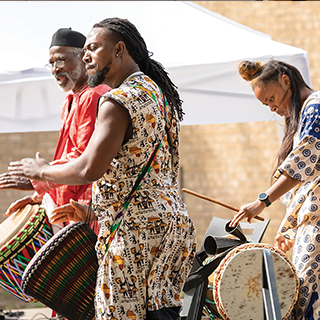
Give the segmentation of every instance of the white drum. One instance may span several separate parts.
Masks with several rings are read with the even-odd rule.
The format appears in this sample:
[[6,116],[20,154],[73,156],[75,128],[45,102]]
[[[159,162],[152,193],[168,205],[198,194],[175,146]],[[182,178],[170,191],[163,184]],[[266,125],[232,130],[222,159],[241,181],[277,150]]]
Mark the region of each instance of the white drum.
[[278,294],[282,318],[284,319],[288,317],[298,297],[299,281],[295,269],[293,265],[283,252],[267,244],[253,243],[248,243],[239,246],[232,250],[221,262],[218,267],[209,278],[209,287],[213,288],[211,292],[207,291],[207,299],[211,300],[213,295],[214,304],[209,304],[209,308],[215,315],[217,311],[221,317],[226,320],[259,320],[264,319],[262,285],[262,259],[263,249],[270,249],[272,254]]

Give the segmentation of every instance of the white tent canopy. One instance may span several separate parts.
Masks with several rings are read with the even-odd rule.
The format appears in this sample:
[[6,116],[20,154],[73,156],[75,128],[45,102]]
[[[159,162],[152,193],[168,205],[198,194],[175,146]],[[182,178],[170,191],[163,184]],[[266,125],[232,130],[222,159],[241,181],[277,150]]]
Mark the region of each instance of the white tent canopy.
[[260,121],[270,120],[273,116],[268,109],[255,99],[251,87],[237,75],[237,63],[244,59],[258,59],[264,61],[273,58],[285,61],[296,66],[302,73],[306,82],[310,84],[307,51],[273,41],[270,36],[246,27],[203,8],[192,2],[169,1],[36,1],[0,1],[0,40],[2,47],[0,65],[0,132],[50,131],[59,129],[59,116],[64,94],[58,87],[50,73],[43,68],[48,58],[48,49],[52,34],[60,27],[70,27],[87,35],[94,24],[108,17],[126,18],[136,25],[147,44],[149,51],[154,52],[153,58],[163,64],[177,86],[184,102],[185,118],[183,125],[218,123]]

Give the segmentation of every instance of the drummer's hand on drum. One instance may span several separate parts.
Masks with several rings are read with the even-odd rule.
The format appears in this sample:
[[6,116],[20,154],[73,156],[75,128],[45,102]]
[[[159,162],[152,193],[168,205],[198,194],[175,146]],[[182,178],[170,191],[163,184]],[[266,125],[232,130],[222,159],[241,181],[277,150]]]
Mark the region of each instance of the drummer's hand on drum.
[[42,200],[42,197],[40,196],[35,192],[32,196],[27,196],[12,203],[11,204],[8,208],[4,215],[6,217],[10,216],[13,213],[29,204],[41,204]]
[[24,191],[32,190],[34,189],[32,185],[30,180],[27,178],[12,175],[11,173],[2,173],[4,174],[0,174],[0,189],[12,189]]
[[294,241],[287,238],[278,233],[275,238],[275,246],[276,248],[281,250],[285,253],[291,249],[294,243]]
[[234,227],[242,220],[246,218],[249,223],[251,223],[252,219],[256,216],[257,216],[263,211],[266,206],[265,203],[259,200],[257,200],[253,202],[240,207],[240,208],[239,212],[235,215],[230,224],[230,227]]
[[53,210],[53,214],[51,218],[52,223],[58,223],[70,221],[78,222],[79,221],[85,221],[88,208],[88,206],[84,204],[75,201],[71,199],[69,204],[64,205],[58,207]]
[[35,180],[42,181],[42,170],[49,166],[50,166],[49,162],[42,158],[39,152],[36,153],[36,158],[25,158],[19,161],[10,162],[8,169],[12,175],[20,176],[29,178]]

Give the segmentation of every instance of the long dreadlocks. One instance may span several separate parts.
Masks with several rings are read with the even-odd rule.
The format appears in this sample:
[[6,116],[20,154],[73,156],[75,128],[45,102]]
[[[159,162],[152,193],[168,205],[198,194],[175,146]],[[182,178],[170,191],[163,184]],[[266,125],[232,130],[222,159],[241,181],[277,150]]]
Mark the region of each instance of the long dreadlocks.
[[163,66],[158,62],[150,58],[154,54],[148,51],[144,40],[135,26],[126,19],[116,18],[108,18],[94,25],[93,28],[98,27],[108,29],[108,34],[113,37],[114,37],[115,41],[123,41],[130,55],[138,65],[141,71],[147,75],[159,85],[163,92],[169,104],[176,112],[179,120],[182,121],[184,113],[182,107],[182,101],[177,90],[177,86],[173,84]]

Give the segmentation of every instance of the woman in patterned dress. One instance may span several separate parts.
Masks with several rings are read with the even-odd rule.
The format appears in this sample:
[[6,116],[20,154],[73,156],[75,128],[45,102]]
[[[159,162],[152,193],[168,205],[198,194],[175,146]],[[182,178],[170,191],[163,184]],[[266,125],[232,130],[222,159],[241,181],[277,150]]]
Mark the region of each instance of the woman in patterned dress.
[[[89,75],[89,86],[96,86],[102,83],[108,83],[112,90],[104,95],[100,99],[96,130],[87,148],[81,157],[65,165],[51,167],[43,158],[27,159],[10,164],[12,173],[58,183],[81,184],[85,181],[95,181],[93,187],[92,206],[99,223],[100,231],[96,248],[99,261],[95,302],[96,318],[100,320],[114,319],[178,319],[181,303],[180,296],[183,285],[192,266],[195,247],[195,228],[188,215],[186,206],[178,195],[177,178],[179,163],[179,124],[183,114],[179,94],[162,66],[151,58],[143,39],[135,27],[127,20],[116,18],[104,20],[94,26],[86,39],[84,59]],[[133,187],[152,154],[156,154],[138,189]],[[78,220],[84,219],[82,210],[71,213],[82,215]],[[116,232],[112,232],[119,222]],[[64,220],[61,215],[56,219]]]
[[320,320],[320,304],[319,293],[320,277],[320,149],[320,92],[314,92],[304,81],[299,71],[294,67],[281,61],[271,60],[264,65],[260,62],[243,61],[239,66],[239,73],[245,80],[250,81],[257,99],[269,107],[271,111],[277,113],[285,118],[285,134],[278,155],[278,166],[273,177],[275,182],[265,193],[264,197],[241,207],[238,214],[233,218],[232,226],[246,217],[250,222],[253,217],[259,215],[266,207],[279,198],[288,208],[275,240],[275,246],[286,252],[293,246],[293,262],[296,268],[300,283],[298,299],[291,315],[291,319],[308,320]]

